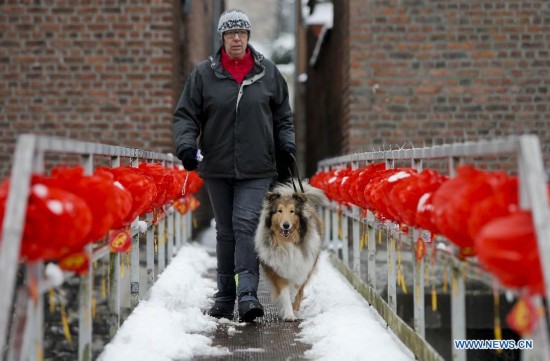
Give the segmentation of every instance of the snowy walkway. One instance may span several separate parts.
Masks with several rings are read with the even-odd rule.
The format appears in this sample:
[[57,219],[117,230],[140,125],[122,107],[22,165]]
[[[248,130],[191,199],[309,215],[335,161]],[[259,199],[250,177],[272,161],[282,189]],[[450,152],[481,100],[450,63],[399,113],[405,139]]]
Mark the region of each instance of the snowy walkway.
[[[220,359],[231,354],[228,348],[215,345],[212,340],[213,335],[223,327],[230,337],[251,326],[243,323],[219,321],[206,315],[202,312],[209,307],[216,286],[214,280],[206,276],[216,265],[215,258],[209,255],[215,242],[214,229],[207,229],[199,238],[199,242],[184,246],[153,286],[150,299],[141,302],[124,323],[111,343],[107,345],[99,358],[100,361],[156,361],[185,360],[200,356],[216,356]],[[298,315],[301,321],[296,329],[296,340],[308,345],[310,349],[304,353],[304,358],[320,360],[397,360],[414,360],[414,356],[386,327],[384,321],[333,267],[327,254],[323,252],[317,271],[305,293],[305,297]],[[255,347],[259,360],[267,360],[262,355],[263,349]]]

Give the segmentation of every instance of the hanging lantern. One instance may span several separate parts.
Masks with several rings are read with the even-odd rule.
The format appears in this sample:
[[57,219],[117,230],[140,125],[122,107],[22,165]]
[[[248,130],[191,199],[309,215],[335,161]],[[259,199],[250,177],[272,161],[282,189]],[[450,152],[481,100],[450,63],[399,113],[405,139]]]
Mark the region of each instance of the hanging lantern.
[[532,293],[543,293],[544,287],[543,278],[537,242],[531,213],[527,211],[517,211],[507,216],[495,219],[486,224],[481,230],[475,241],[477,252],[477,257],[481,264],[501,281],[505,286],[518,288],[527,286]]
[[[23,233],[20,254],[22,258],[28,261],[43,260],[55,260],[71,252],[79,250],[87,243],[92,224],[92,215],[89,207],[81,198],[65,190],[55,186],[55,182],[43,176],[33,175],[31,179],[31,184]],[[4,181],[0,187],[0,220],[3,220],[10,181]]]

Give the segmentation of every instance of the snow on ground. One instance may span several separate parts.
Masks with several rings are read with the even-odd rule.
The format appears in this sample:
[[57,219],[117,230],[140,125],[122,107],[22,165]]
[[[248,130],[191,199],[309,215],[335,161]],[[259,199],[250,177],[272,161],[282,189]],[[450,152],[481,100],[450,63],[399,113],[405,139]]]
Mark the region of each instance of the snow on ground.
[[[204,276],[208,269],[216,268],[216,260],[206,252],[215,248],[215,232],[212,226],[198,237],[201,244],[193,243],[183,247],[153,286],[150,299],[140,303],[124,323],[111,343],[107,345],[99,358],[100,361],[163,361],[186,359],[199,355],[229,355],[228,349],[214,346],[209,336],[216,328],[218,320],[203,314],[201,310],[209,307],[216,286],[214,281]],[[313,345],[306,355],[310,359],[321,360],[414,360],[413,354],[390,332],[386,329],[384,321],[332,266],[327,253],[323,253],[318,264],[318,269],[305,291],[305,298],[298,316],[302,320],[297,338],[301,341]],[[243,323],[221,320],[232,325],[227,332],[239,333]]]

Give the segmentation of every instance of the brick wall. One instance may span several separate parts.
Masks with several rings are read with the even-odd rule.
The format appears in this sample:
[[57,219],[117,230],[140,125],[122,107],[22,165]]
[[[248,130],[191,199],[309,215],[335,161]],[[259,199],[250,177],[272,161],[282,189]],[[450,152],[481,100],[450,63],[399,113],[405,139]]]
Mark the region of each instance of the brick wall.
[[[306,119],[309,134],[313,128],[319,146],[308,144],[307,170],[314,168],[318,160],[331,155],[359,151],[438,144],[515,134],[532,133],[540,137],[546,168],[550,169],[550,98],[548,91],[550,79],[550,1],[486,0],[480,2],[420,0],[381,1],[367,0],[334,1],[334,27],[321,52],[321,58],[331,58],[339,42],[341,51],[337,59],[321,61],[317,67],[307,69],[308,81],[315,83],[308,89]],[[330,125],[324,131],[317,128],[336,103],[340,104],[341,119],[331,120],[341,123],[343,135],[341,145],[327,143],[326,137],[337,138]],[[331,82],[335,70],[343,73],[339,95],[323,98],[320,85]]]
[[349,114],[345,120],[343,152],[384,147],[410,146],[410,142],[416,146],[437,144],[514,134],[533,133],[540,136],[546,168],[550,168],[550,1],[496,0],[471,1],[467,0],[392,0],[351,0],[349,13],[350,61]]
[[[171,128],[173,110],[183,84],[183,79],[196,59],[203,59],[211,52],[212,34],[208,27],[212,20],[213,1],[191,0],[191,14],[183,14],[180,1],[162,0],[139,1],[111,0],[95,1],[83,0],[61,0],[49,2],[5,0],[0,2],[0,174],[4,176],[8,173],[15,140],[19,133],[31,132],[165,152],[173,151]],[[194,23],[184,21],[192,18]]]

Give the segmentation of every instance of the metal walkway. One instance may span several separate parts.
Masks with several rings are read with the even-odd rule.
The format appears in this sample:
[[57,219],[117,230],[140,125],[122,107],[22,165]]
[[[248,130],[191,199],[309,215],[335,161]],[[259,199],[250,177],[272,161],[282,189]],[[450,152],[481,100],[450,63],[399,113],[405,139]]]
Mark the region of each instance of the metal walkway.
[[[311,347],[298,341],[299,322],[284,322],[279,320],[276,309],[271,300],[267,281],[260,279],[258,297],[265,310],[265,315],[254,322],[241,326],[234,326],[238,321],[236,309],[232,323],[220,323],[212,336],[214,346],[227,347],[233,355],[219,356],[197,357],[192,360],[229,360],[233,361],[256,360],[305,360],[304,353]],[[215,271],[208,275],[215,280]]]

